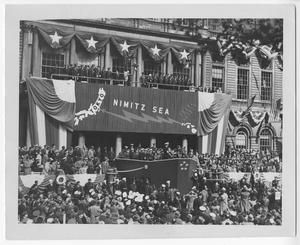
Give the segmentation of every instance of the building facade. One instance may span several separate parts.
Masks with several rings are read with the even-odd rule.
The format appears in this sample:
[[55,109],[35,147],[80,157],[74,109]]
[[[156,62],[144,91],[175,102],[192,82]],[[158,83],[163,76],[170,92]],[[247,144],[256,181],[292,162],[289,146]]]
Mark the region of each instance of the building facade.
[[[231,53],[226,54],[222,60],[215,60],[212,51],[202,44],[196,41],[195,37],[200,37],[204,42],[213,40],[223,32],[220,19],[199,19],[195,20],[183,19],[115,19],[73,20],[29,21],[22,21],[20,33],[20,81],[25,80],[28,76],[52,78],[54,74],[63,76],[66,66],[72,64],[94,66],[106,71],[110,69],[113,73],[130,73],[130,86],[141,86],[141,76],[152,74],[174,74],[174,76],[188,79],[191,86],[212,89],[216,88],[221,89],[223,93],[232,94],[231,117],[239,121],[238,125],[232,124],[227,127],[226,144],[232,147],[281,152],[282,118],[278,111],[278,104],[282,102],[282,70],[276,57],[263,67],[259,58],[253,53],[246,64],[240,64],[232,57]],[[124,58],[111,42],[106,42],[99,52],[87,52],[77,39],[73,38],[61,48],[51,48],[43,38],[41,32],[37,30],[42,24],[68,34],[69,30],[88,33],[99,36],[114,36],[121,37],[125,40],[140,40],[153,43],[160,42],[166,46],[177,47],[193,51],[189,53],[189,59],[185,62],[181,62],[171,50],[167,50],[163,59],[156,60],[148,54],[145,48],[138,46],[134,55]],[[20,119],[20,145],[26,144],[26,128],[22,128]],[[182,145],[194,148],[196,143],[192,143],[193,139],[189,140],[183,136]],[[241,116],[254,96],[251,111],[246,118]],[[81,144],[86,143],[85,136],[79,132],[76,140]],[[116,135],[116,145],[120,146],[120,137]],[[155,137],[150,137],[149,145],[155,142]],[[20,109],[20,118],[26,118],[23,113]]]

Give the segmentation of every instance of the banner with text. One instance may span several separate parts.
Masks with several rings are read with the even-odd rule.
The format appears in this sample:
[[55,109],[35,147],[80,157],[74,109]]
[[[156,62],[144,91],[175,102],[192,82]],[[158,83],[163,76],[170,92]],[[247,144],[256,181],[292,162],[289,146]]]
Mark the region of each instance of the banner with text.
[[109,131],[130,132],[153,133],[184,134],[197,134],[198,114],[198,102],[197,93],[168,90],[163,90],[144,88],[121,87],[97,84],[86,84],[76,83],[76,111],[74,125],[74,130],[83,131]]

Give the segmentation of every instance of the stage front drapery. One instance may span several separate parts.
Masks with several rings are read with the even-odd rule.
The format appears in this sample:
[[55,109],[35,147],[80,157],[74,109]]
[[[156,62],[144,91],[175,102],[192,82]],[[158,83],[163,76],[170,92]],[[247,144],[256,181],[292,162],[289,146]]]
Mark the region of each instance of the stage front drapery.
[[121,132],[194,135],[199,137],[199,152],[204,153],[212,153],[221,154],[224,148],[225,136],[231,102],[231,96],[227,94],[179,91],[163,89],[155,89],[132,87],[115,86],[91,83],[76,83],[71,80],[54,80],[38,78],[28,78],[27,82],[30,114],[31,142],[40,144],[59,143],[68,144],[67,133],[63,128],[77,131],[102,132]]
[[[75,91],[75,82],[71,80],[54,80],[38,78],[28,78],[26,81],[28,93],[29,112],[30,134],[31,144],[38,144],[40,145],[49,144],[61,145],[59,140],[60,134],[67,136],[66,130],[73,131],[74,117],[76,108]],[[65,143],[67,140],[60,140]]]

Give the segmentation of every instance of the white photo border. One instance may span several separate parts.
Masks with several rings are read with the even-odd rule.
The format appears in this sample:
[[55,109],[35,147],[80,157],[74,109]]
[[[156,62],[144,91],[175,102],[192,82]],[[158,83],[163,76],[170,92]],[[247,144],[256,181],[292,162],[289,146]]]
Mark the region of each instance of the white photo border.
[[[6,161],[5,165],[6,185],[6,239],[22,240],[53,239],[122,239],[136,238],[140,239],[155,238],[193,238],[216,237],[291,236],[295,236],[296,210],[296,130],[295,126],[296,118],[295,101],[296,97],[295,24],[295,6],[286,4],[278,5],[259,4],[251,5],[232,5],[228,4],[220,5],[196,5],[192,4],[186,5],[163,5],[65,5],[45,5],[7,5],[5,10],[6,14],[5,29],[5,112],[5,151]],[[283,40],[284,50],[283,99],[284,122],[283,129],[283,221],[281,226],[222,226],[214,225],[206,226],[148,225],[133,226],[119,225],[49,225],[45,224],[41,225],[34,224],[30,225],[18,224],[17,220],[18,172],[17,162],[18,150],[18,115],[19,109],[18,105],[19,95],[18,87],[19,79],[19,60],[19,20],[26,20],[76,18],[100,18],[98,17],[135,18],[156,17],[173,18],[177,17],[190,18],[284,18],[284,36]]]

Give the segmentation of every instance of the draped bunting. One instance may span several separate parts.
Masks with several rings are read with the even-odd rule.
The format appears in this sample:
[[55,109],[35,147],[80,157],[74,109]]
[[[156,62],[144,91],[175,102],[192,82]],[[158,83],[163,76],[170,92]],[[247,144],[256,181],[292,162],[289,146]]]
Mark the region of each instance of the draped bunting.
[[47,28],[42,28],[38,27],[37,29],[48,45],[55,49],[63,48],[64,47],[69,44],[72,39],[73,38],[75,33],[72,31],[70,31],[60,28],[59,29],[55,27],[51,26],[47,26]]
[[[43,23],[30,22],[30,25],[34,26],[38,31],[49,46],[55,49],[63,48],[70,43],[73,38],[77,39],[87,52],[92,53],[100,53],[104,51],[105,46],[108,42],[112,43],[120,55],[127,57],[135,57],[137,53],[137,49],[140,45],[147,53],[150,57],[156,61],[160,61],[164,59],[170,50],[171,50],[175,57],[179,63],[186,63],[186,61],[190,59],[191,55],[195,49],[188,46],[185,47],[173,44],[160,42],[156,42],[144,40],[120,37],[116,36],[80,31],[76,31],[72,28],[58,26],[58,25]],[[182,54],[181,54],[184,50],[189,53],[188,59],[182,58]],[[152,52],[156,46],[159,50],[158,52],[159,56]]]
[[82,32],[76,32],[75,36],[80,42],[87,52],[94,53],[100,53],[104,52],[105,46],[108,42],[109,42],[110,38],[109,36],[105,36],[101,34],[94,34]]
[[[141,40],[140,43],[143,48],[152,59],[156,61],[160,61],[166,58],[167,54],[169,53],[170,49],[169,45],[158,43],[153,42],[149,41]],[[158,55],[154,53],[156,52],[155,47],[157,48]]]
[[175,57],[178,63],[182,64],[186,64],[187,62],[187,61],[191,60],[191,54],[193,53],[194,49],[184,48],[179,48],[181,49],[173,47],[172,46],[171,51],[174,56],[172,57]]
[[235,127],[239,125],[243,122],[243,120],[247,119],[248,122],[251,127],[256,127],[264,120],[266,120],[269,116],[267,112],[257,112],[259,111],[254,112],[250,111],[246,116],[243,116],[243,112],[241,111],[232,111],[231,109],[229,116],[229,123],[234,127]]
[[198,135],[206,135],[212,132],[216,127],[221,119],[224,115],[229,113],[229,109],[231,105],[231,96],[222,94],[214,93],[207,93],[199,92],[198,100],[199,106],[198,105],[199,114],[198,131]]
[[135,57],[137,53],[137,49],[139,45],[139,41],[130,39],[126,39],[119,37],[111,37],[112,45],[113,43],[120,55],[127,57]]
[[[46,187],[49,183],[49,179],[55,181],[55,180],[57,176],[53,175],[35,174],[32,174],[28,175],[20,175],[19,178],[19,186],[23,188],[29,188],[33,185],[35,181],[38,181],[38,185]],[[72,175],[65,175],[66,179],[67,180],[75,182],[79,182],[81,186],[84,186],[88,181],[90,178],[92,182],[99,183],[104,181],[105,177],[104,175],[100,174],[74,174]]]
[[26,80],[28,92],[28,96],[29,100],[34,102],[38,107],[48,115],[60,122],[64,125],[70,130],[72,130],[76,105],[75,102],[75,85],[73,80],[67,81],[64,80],[57,82],[55,80],[34,78],[29,78]]
[[247,42],[246,43],[237,40],[232,36],[229,40],[215,40],[209,39],[211,40],[201,41],[207,43],[207,47],[210,51],[212,55],[213,60],[222,60],[230,52],[233,59],[239,65],[248,63],[251,55],[254,54],[256,55],[260,62],[259,63],[262,69],[263,68],[267,67],[271,60],[277,57],[279,58],[277,59],[282,61],[282,44],[277,45],[279,46],[274,47],[270,45],[261,45],[259,40],[256,40],[251,43]]

